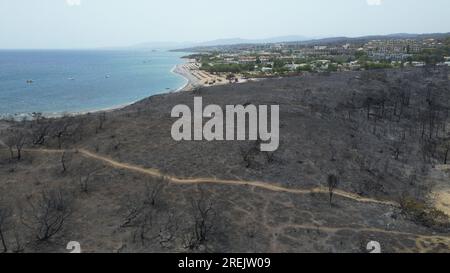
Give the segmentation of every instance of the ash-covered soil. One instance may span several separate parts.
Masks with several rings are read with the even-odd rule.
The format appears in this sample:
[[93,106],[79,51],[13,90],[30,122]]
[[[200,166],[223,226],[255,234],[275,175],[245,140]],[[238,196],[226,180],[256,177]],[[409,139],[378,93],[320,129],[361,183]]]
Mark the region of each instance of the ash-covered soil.
[[[420,69],[395,70],[308,75],[199,89],[195,91],[154,96],[118,111],[55,119],[37,118],[33,121],[16,122],[3,120],[0,135],[4,147],[0,153],[0,225],[8,251],[41,252],[67,252],[65,246],[70,241],[78,241],[85,252],[367,252],[366,246],[369,241],[379,241],[384,252],[450,252],[450,226],[444,205],[434,208],[436,191],[447,191],[450,187],[448,169],[450,138],[449,120],[450,96],[449,73],[447,69]],[[280,105],[280,147],[273,153],[260,152],[257,141],[193,141],[175,142],[171,136],[171,128],[176,119],[170,117],[172,108],[179,104],[187,104],[193,109],[194,96],[202,96],[203,104],[232,105]],[[339,182],[331,203],[327,191],[329,176],[337,177]],[[246,180],[274,186],[274,188],[245,185]],[[82,151],[87,151],[97,157],[88,156]],[[22,152],[19,161],[17,147]]]

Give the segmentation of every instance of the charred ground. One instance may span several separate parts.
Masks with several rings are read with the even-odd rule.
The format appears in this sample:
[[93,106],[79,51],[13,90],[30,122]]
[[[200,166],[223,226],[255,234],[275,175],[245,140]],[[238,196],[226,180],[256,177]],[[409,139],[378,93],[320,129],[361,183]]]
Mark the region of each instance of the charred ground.
[[[190,92],[154,96],[123,109],[110,112],[49,119],[36,115],[34,121],[1,121],[0,186],[0,250],[34,252],[62,252],[69,241],[79,241],[84,251],[99,252],[365,252],[366,244],[372,240],[379,241],[386,252],[418,252],[437,251],[450,252],[450,234],[446,196],[450,186],[447,169],[450,145],[449,124],[450,92],[449,73],[446,68],[413,69],[309,75],[200,89]],[[217,104],[223,107],[231,104],[280,105],[280,148],[274,153],[260,152],[256,142],[174,142],[170,133],[174,119],[170,118],[171,109],[178,104],[193,106],[193,96],[202,96],[204,104]],[[330,179],[338,179],[338,184],[331,205],[327,191]],[[274,189],[255,186],[247,181],[274,185]],[[434,198],[436,193],[444,193],[442,201]],[[192,183],[178,183],[190,178]],[[88,156],[83,150],[96,156]]]

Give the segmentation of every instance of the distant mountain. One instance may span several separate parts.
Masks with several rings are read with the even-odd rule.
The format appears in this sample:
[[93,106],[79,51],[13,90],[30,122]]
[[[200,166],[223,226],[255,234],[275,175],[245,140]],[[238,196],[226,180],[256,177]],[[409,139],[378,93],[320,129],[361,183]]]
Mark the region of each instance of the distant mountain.
[[199,43],[195,46],[213,46],[225,45],[248,44],[253,44],[276,43],[285,42],[300,41],[304,41],[310,39],[311,39],[311,37],[299,36],[282,36],[278,37],[275,37],[263,39],[245,39],[239,38],[225,39],[221,39],[204,42]]
[[218,39],[209,41],[201,42],[172,42],[168,41],[162,42],[153,42],[143,43],[131,46],[131,48],[146,49],[164,49],[189,48],[198,47],[221,46],[226,45],[247,44],[251,44],[278,43],[283,42],[304,41],[312,38],[311,37],[299,36],[281,36],[279,37],[275,37],[264,39],[244,39],[240,38]]
[[303,41],[310,40],[318,37],[295,36],[279,36],[281,37],[276,37],[268,39],[267,39],[263,42],[268,43],[277,43],[286,42]]
[[191,47],[196,45],[194,43],[186,42],[171,42],[167,41],[165,42],[152,42],[137,44],[130,47],[130,48],[135,49],[172,49],[182,47]]
[[433,39],[448,37],[450,36],[450,33],[439,33],[419,34],[397,33],[398,34],[380,35],[373,35],[357,37],[336,37],[317,39],[302,41],[298,41],[298,43],[307,45],[314,44],[325,44],[344,43],[348,42],[349,43],[356,43],[360,42],[363,43],[372,40],[380,40],[403,39],[424,39],[435,38]]
[[230,45],[246,43],[250,42],[252,40],[248,40],[239,38],[231,38],[227,39],[220,39],[208,41],[198,43],[197,42],[195,46],[209,46],[226,45]]
[[421,39],[445,37],[450,36],[450,33],[411,34],[407,33],[396,33],[398,34],[364,36],[360,37],[334,37],[324,38],[300,36],[282,36],[263,39],[245,39],[239,38],[219,39],[202,42],[169,42],[171,41],[163,42],[153,42],[138,44],[130,47],[136,49],[148,49],[171,50],[183,51],[184,50],[195,51],[195,49],[205,49],[209,47],[217,47],[222,46],[227,47],[237,45],[287,43],[296,43],[308,45],[313,44],[329,44],[351,42],[355,43],[358,42],[364,42],[368,40],[406,39]]

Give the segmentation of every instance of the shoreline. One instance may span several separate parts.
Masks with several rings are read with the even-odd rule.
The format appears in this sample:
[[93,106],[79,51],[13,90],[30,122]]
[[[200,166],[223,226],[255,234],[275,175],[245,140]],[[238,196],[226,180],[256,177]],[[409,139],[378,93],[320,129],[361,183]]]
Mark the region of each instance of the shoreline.
[[32,118],[33,113],[39,113],[43,115],[41,116],[49,119],[56,118],[60,118],[66,116],[78,116],[90,114],[95,114],[99,113],[106,112],[106,113],[116,111],[132,105],[144,99],[149,98],[147,97],[130,103],[126,103],[114,106],[97,109],[91,110],[83,110],[70,112],[64,111],[66,112],[55,112],[51,113],[47,112],[19,113],[15,114],[0,114],[0,120],[6,120],[11,119],[15,121],[19,121],[24,119],[28,119]]
[[91,114],[96,114],[106,112],[106,113],[122,109],[137,103],[143,100],[156,95],[164,94],[168,94],[186,91],[192,91],[189,88],[191,81],[188,77],[181,73],[177,73],[177,68],[181,66],[185,65],[185,63],[176,64],[169,72],[172,73],[183,78],[186,82],[181,86],[175,90],[166,90],[156,94],[146,96],[140,99],[130,102],[103,108],[101,108],[90,110],[66,111],[58,112],[39,112],[19,113],[0,113],[0,120],[10,120],[19,121],[25,119],[31,119],[33,114],[34,113],[40,113],[43,117],[48,118],[60,118],[64,116],[77,116]]
[[[182,88],[179,89],[179,91],[192,91],[198,88],[203,87],[209,87],[223,85],[227,85],[233,83],[233,81],[229,79],[224,75],[225,73],[212,74],[206,71],[200,69],[200,64],[193,59],[189,59],[186,63],[179,64],[174,67],[173,72],[181,76],[187,80],[187,84]],[[249,79],[245,79],[241,76],[237,76],[235,83],[244,83],[250,80]]]
[[190,80],[185,75],[181,74],[177,71],[180,68],[178,67],[184,65],[182,64],[177,64],[172,68],[171,73],[172,73],[178,76],[181,76],[186,82],[185,84],[173,92],[175,93],[179,92],[186,91],[185,89],[187,88],[190,83]]
[[202,86],[201,85],[200,81],[190,72],[188,66],[192,63],[189,61],[184,63],[178,64],[172,69],[172,72],[180,76],[186,80],[186,84],[177,90],[177,92],[185,92],[192,91],[198,87]]
[[[150,95],[134,101],[108,107],[89,110],[54,112],[39,112],[43,117],[51,119],[52,118],[60,118],[66,116],[78,116],[90,114],[96,114],[105,112],[107,113],[123,109],[155,95],[170,94],[181,92],[190,92],[201,87],[207,87],[232,84],[222,76],[218,75],[213,75],[199,69],[199,64],[192,60],[187,60],[189,61],[177,64],[169,72],[182,77],[186,82],[177,89]],[[28,120],[31,119],[34,112],[28,113],[0,114],[0,120],[10,120],[19,121],[24,119]],[[241,78],[237,83],[244,83],[248,81]]]

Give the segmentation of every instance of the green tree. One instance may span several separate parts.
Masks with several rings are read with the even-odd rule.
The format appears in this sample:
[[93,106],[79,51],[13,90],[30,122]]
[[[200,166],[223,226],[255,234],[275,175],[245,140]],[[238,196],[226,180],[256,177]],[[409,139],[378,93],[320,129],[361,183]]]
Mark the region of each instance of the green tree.
[[338,66],[334,64],[329,64],[327,70],[327,71],[332,72],[336,72],[338,70]]
[[298,72],[311,72],[312,70],[312,69],[311,65],[307,64],[307,65],[301,66],[300,65],[297,69]]

